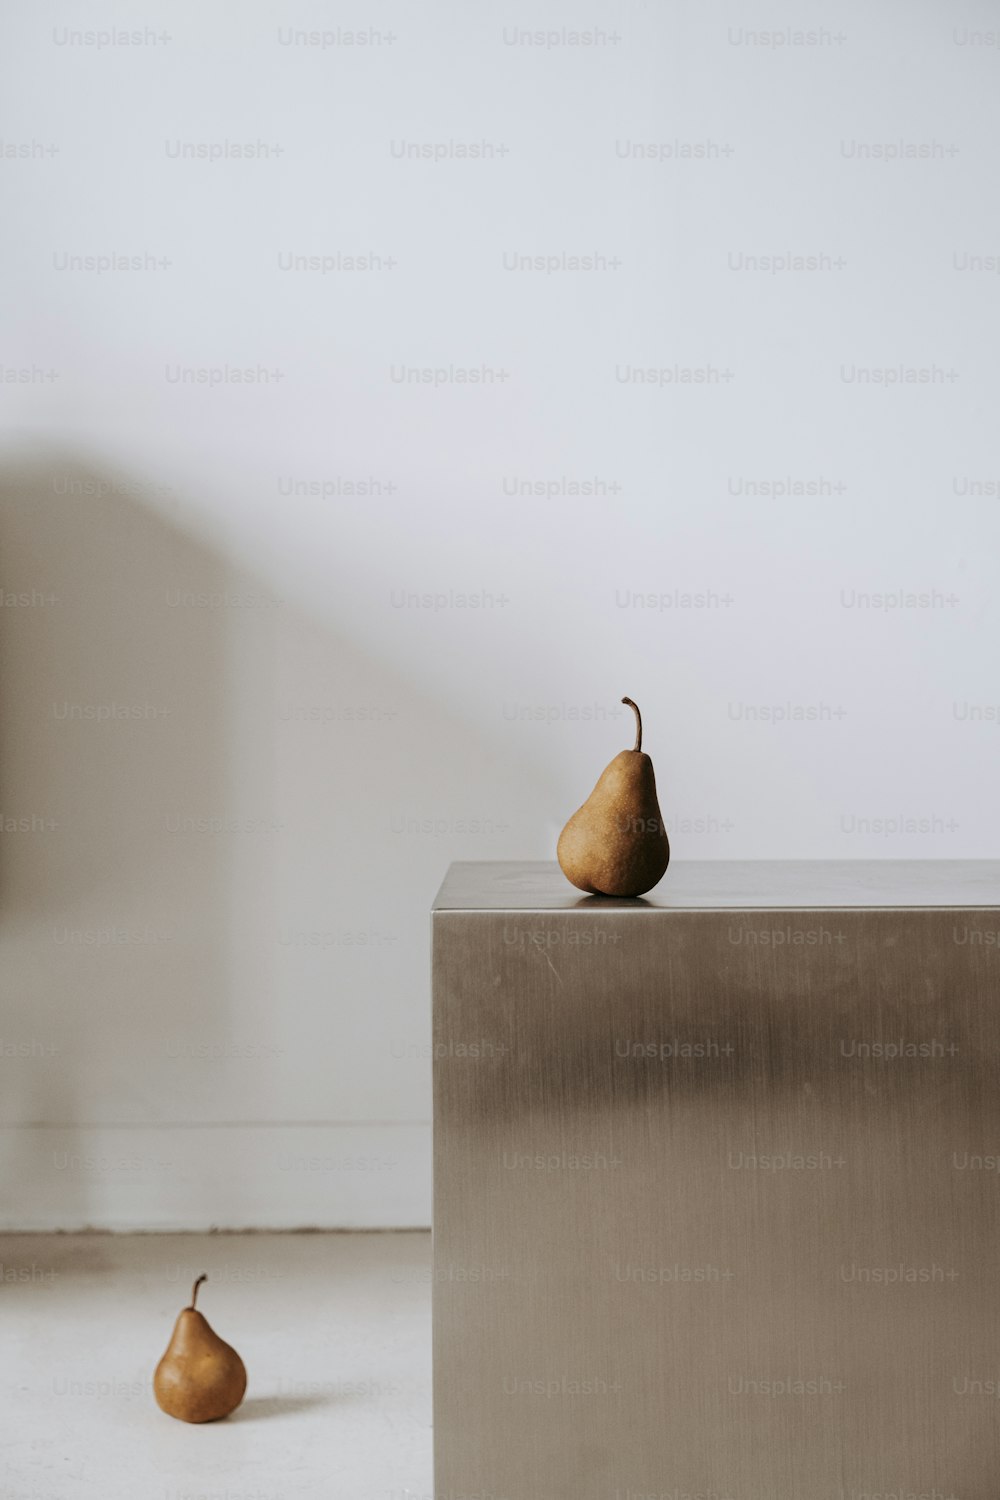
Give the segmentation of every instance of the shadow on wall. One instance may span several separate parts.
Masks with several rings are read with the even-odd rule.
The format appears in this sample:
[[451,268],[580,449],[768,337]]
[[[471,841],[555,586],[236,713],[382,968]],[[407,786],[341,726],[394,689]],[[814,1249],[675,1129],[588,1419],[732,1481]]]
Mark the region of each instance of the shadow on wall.
[[450,859],[543,857],[552,798],[533,773],[486,744],[447,706],[427,699],[406,679],[229,562],[155,508],[151,489],[79,460],[43,452],[0,475],[0,814],[0,911],[4,920],[0,962],[0,1168],[9,1193],[0,1204],[0,1229],[411,1226],[429,1223],[430,1012],[428,906]]
[[[4,818],[0,855],[0,900],[4,914],[3,1031],[20,1053],[4,1071],[3,1099],[5,1180],[27,1195],[48,1183],[70,1225],[101,1218],[101,1197],[145,1170],[132,1143],[98,1172],[80,1163],[73,1125],[172,1116],[169,1096],[149,1108],[147,1086],[170,1058],[171,1044],[197,1033],[207,1044],[226,1035],[228,982],[223,915],[233,849],[226,841],[185,837],[186,820],[228,816],[225,612],[195,603],[234,590],[233,572],[214,554],[134,499],[123,479],[52,458],[6,472],[0,482],[0,550],[4,607],[0,621],[0,807]],[[175,1070],[176,1111],[187,1112],[180,1074]],[[37,1127],[54,1122],[68,1127],[56,1133]]]

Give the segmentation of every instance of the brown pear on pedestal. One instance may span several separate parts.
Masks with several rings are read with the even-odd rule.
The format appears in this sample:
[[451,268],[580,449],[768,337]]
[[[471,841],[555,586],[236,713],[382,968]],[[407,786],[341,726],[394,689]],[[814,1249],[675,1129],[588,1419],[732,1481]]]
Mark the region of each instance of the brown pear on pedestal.
[[581,890],[606,896],[635,897],[653,888],[665,874],[670,858],[669,842],[658,803],[652,759],[642,751],[642,725],[638,707],[627,697],[621,700],[635,711],[637,726],[635,748],[620,752],[605,769],[589,797],[565,825],[557,845],[557,858],[567,879]]
[[208,1278],[203,1274],[194,1283],[191,1305],[180,1312],[167,1348],[156,1369],[153,1380],[154,1394],[161,1409],[169,1415],[191,1424],[213,1421],[227,1416],[240,1405],[246,1390],[247,1376],[243,1361],[235,1350],[218,1336],[195,1305],[199,1285]]

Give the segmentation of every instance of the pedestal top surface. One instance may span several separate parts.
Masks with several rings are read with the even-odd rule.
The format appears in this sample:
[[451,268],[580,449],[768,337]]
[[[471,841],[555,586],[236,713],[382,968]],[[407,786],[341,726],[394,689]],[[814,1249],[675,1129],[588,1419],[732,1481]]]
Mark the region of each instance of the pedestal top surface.
[[549,911],[582,909],[593,915],[602,910],[781,910],[872,908],[1000,908],[1000,861],[893,860],[815,861],[673,861],[660,884],[643,898],[612,898],[586,895],[568,883],[556,862],[506,861],[458,862],[451,864],[434,904],[434,911]]

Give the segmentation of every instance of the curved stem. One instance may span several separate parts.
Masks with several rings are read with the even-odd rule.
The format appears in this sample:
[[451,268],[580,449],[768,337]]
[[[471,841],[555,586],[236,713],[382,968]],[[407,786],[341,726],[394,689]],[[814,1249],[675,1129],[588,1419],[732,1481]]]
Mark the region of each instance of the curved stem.
[[637,723],[636,740],[633,750],[637,752],[641,751],[642,737],[642,724],[640,712],[634,701],[627,697],[623,697],[621,701],[631,707],[635,714]]
[[190,1306],[191,1310],[195,1309],[198,1290],[200,1285],[207,1280],[207,1273],[202,1273],[196,1280],[193,1286]]

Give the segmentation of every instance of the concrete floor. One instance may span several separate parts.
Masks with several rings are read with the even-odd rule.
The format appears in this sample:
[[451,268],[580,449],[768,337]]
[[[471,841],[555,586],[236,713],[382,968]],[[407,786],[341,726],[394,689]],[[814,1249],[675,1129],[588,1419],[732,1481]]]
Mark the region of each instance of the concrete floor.
[[[430,1235],[423,1233],[118,1236],[0,1236],[0,1375],[3,1415],[0,1425],[0,1500],[286,1500],[430,1500],[432,1491],[430,1363]],[[248,1390],[242,1407],[226,1421],[195,1427],[161,1414],[152,1394],[151,1377],[196,1274],[209,1273],[197,1303],[217,1332],[239,1351],[248,1369]]]

